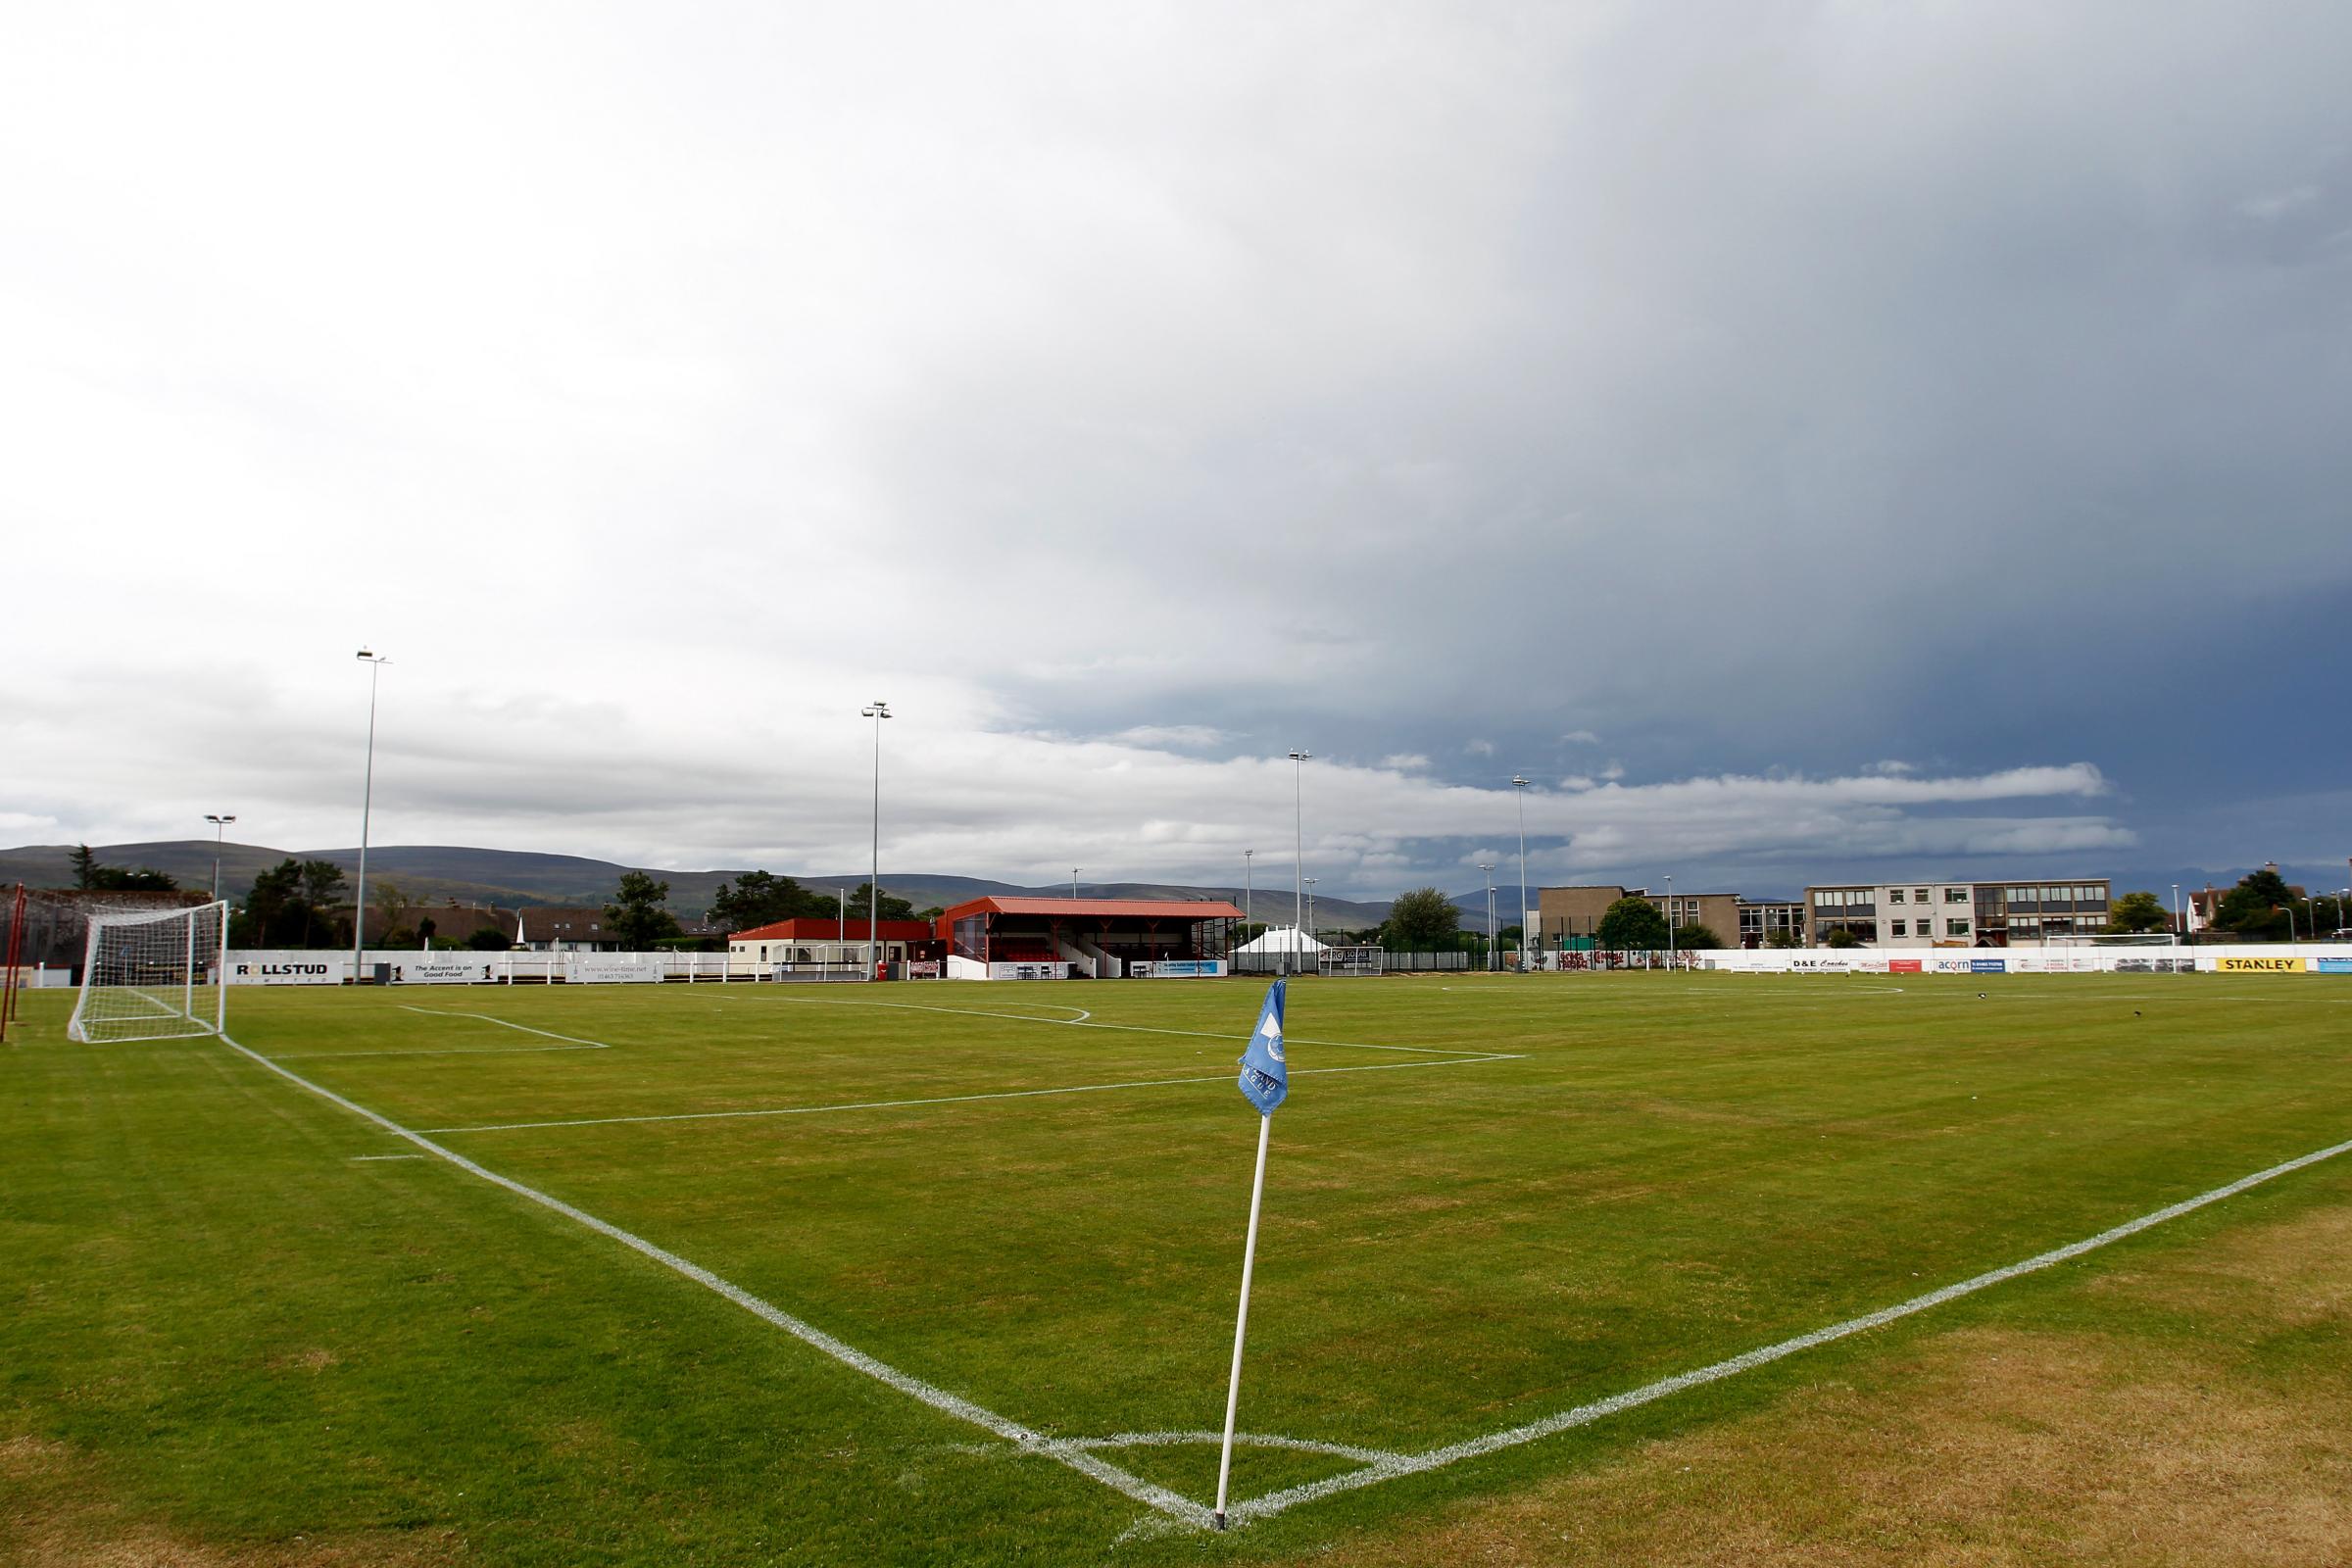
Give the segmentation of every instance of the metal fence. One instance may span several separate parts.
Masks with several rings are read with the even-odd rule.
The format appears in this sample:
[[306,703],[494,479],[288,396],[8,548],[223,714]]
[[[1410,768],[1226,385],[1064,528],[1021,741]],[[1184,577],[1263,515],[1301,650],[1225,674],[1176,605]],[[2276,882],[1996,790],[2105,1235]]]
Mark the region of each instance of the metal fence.
[[[1232,956],[1232,974],[1269,976],[1317,973],[1320,968],[1318,955],[1276,952],[1251,953],[1237,951]],[[1419,952],[1389,949],[1384,952],[1381,965],[1386,973],[1464,972],[1472,967],[1470,954],[1456,951]]]

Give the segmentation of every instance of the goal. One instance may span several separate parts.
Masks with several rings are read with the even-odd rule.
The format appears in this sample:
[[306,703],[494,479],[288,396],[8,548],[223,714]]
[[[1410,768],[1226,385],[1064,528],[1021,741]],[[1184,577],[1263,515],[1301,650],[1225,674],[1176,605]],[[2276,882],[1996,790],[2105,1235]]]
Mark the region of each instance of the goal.
[[218,1034],[224,1030],[226,903],[152,912],[104,912],[90,915],[81,982],[67,1033],[81,1042],[113,1042]]
[[1325,975],[1380,976],[1385,972],[1385,950],[1379,946],[1325,947],[1320,955],[1320,972]]

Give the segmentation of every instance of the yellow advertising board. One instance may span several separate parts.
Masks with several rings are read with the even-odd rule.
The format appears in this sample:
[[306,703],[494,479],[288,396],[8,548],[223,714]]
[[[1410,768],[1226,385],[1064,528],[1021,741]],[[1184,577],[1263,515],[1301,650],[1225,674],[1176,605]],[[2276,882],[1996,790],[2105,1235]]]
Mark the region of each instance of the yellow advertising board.
[[2300,957],[2280,956],[2221,956],[2214,960],[2216,971],[2222,973],[2251,973],[2297,974],[2306,972],[2306,960]]

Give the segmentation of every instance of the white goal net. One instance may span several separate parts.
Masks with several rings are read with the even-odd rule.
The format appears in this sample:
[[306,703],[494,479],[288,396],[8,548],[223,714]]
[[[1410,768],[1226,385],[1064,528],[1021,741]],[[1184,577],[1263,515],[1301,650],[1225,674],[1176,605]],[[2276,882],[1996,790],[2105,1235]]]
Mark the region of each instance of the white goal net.
[[1385,950],[1378,946],[1325,947],[1320,956],[1320,972],[1326,975],[1352,975],[1379,976],[1385,972]]
[[226,903],[217,903],[194,907],[140,913],[99,913],[90,915],[81,983],[67,1033],[73,1040],[87,1042],[130,1041],[221,1033],[224,1027]]

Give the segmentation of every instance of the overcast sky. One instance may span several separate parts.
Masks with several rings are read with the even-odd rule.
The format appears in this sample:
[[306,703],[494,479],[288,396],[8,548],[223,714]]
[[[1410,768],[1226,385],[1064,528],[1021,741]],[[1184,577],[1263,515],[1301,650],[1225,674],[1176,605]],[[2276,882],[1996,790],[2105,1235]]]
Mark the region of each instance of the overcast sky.
[[576,852],[644,864],[839,872],[866,860],[875,697],[895,708],[881,740],[884,870],[1239,882],[1244,848],[1287,860],[1299,792],[1308,874],[1350,897],[1477,884],[1476,860],[1517,855],[1512,773],[1523,772],[1531,877],[1785,891],[1830,875],[2081,874],[2282,861],[2344,877],[2352,809],[2352,6],[2311,3],[1136,6],[503,5],[15,6],[0,28],[0,503],[7,511],[0,844],[191,837],[225,809],[243,841],[309,849],[356,843],[369,680],[358,647],[384,651],[373,840]]

